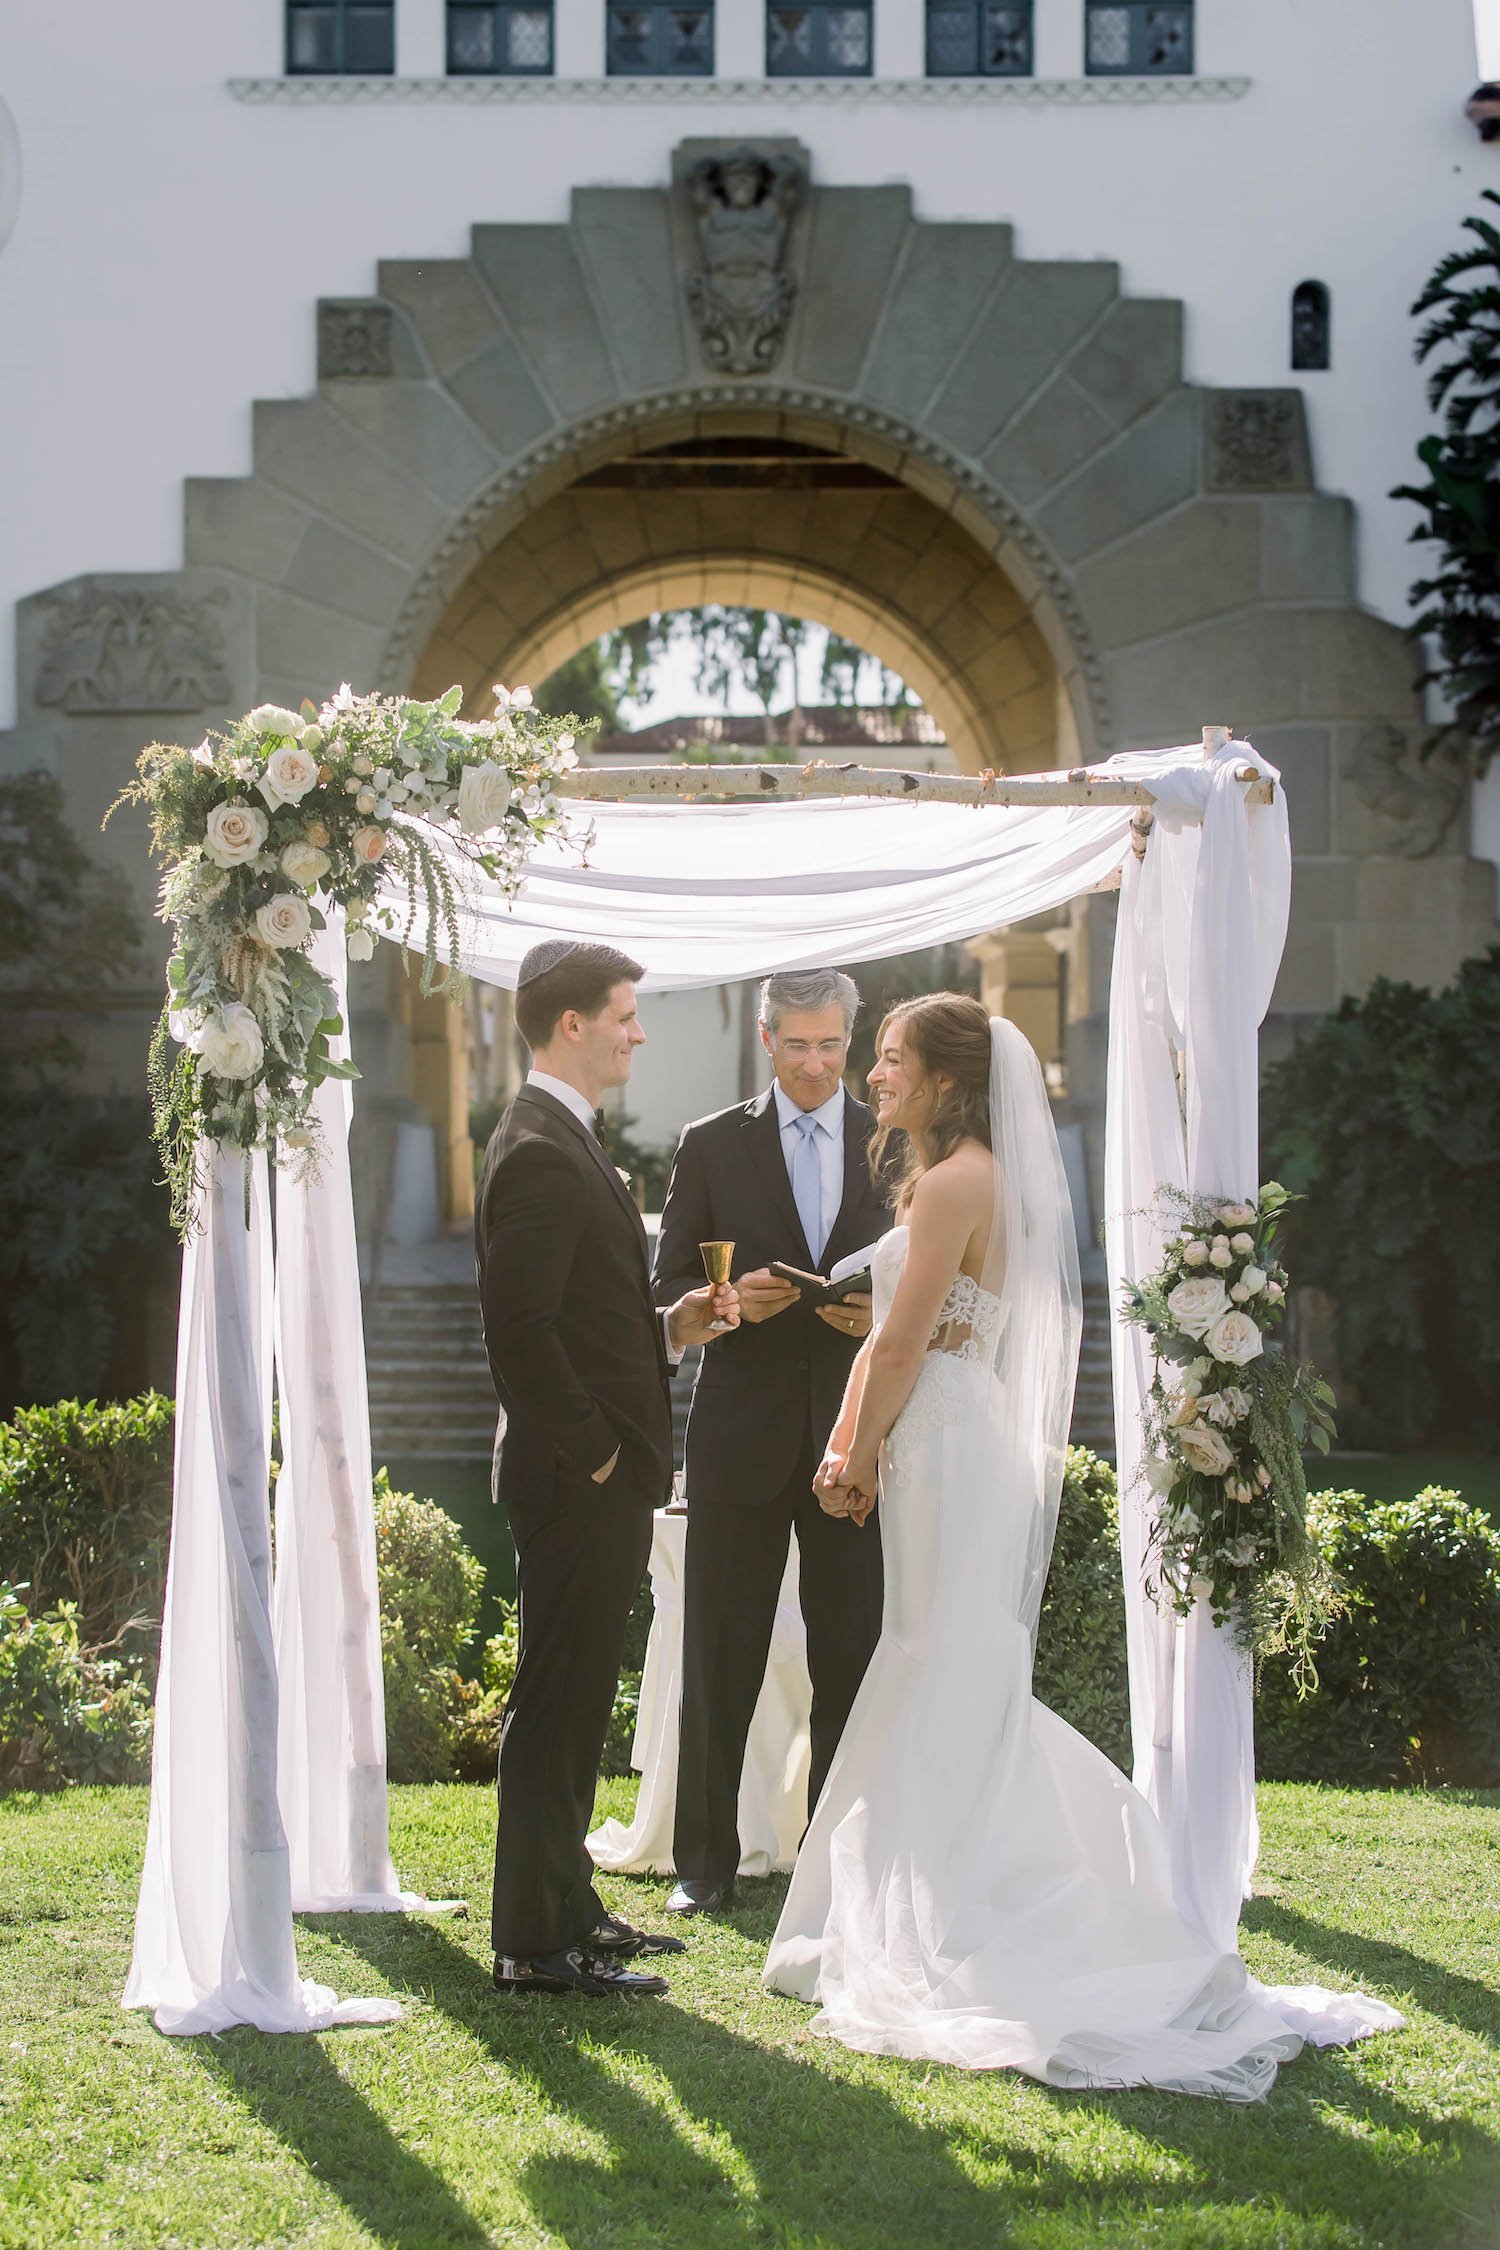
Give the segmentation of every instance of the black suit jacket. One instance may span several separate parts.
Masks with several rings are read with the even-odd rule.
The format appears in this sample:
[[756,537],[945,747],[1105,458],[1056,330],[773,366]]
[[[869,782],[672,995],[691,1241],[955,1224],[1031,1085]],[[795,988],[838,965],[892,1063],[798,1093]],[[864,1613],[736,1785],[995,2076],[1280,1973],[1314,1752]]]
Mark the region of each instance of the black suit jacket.
[[[773,1088],[755,1100],[698,1121],[684,1131],[675,1158],[656,1250],[654,1285],[658,1304],[667,1304],[703,1279],[700,1241],[733,1239],[735,1276],[779,1261],[826,1273],[840,1259],[870,1243],[892,1224],[885,1191],[871,1182],[866,1153],[875,1122],[869,1109],[845,1093],[843,1198],[837,1219],[816,1267],[801,1227],[782,1150]],[[783,1489],[806,1445],[810,1418],[813,1444],[820,1453],[838,1411],[858,1343],[826,1324],[801,1300],[765,1323],[746,1323],[706,1347],[696,1384],[687,1435],[686,1478],[690,1504],[769,1502]]]
[[671,1490],[672,1448],[668,1369],[659,1317],[651,1299],[647,1237],[635,1204],[596,1137],[559,1100],[528,1084],[505,1112],[487,1148],[476,1200],[476,1258],[487,1356],[507,1421],[495,1493],[508,1508],[531,1493],[549,1494],[558,1477],[581,1482],[621,1449],[621,1463],[598,1492],[602,1503],[613,1490],[661,1503]]

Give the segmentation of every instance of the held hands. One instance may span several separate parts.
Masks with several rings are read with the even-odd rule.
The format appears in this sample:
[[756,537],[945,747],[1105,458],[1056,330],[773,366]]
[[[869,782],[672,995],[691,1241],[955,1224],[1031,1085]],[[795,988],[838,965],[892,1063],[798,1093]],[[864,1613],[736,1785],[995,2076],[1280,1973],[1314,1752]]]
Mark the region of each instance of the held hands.
[[813,1488],[823,1512],[835,1517],[847,1516],[861,1527],[874,1509],[877,1491],[877,1467],[875,1461],[860,1462],[830,1441],[829,1449],[815,1476]]
[[739,1325],[741,1317],[740,1297],[734,1286],[726,1284],[717,1287],[703,1286],[687,1292],[670,1307],[667,1317],[668,1332],[674,1351],[709,1344],[720,1334]]
[[817,1314],[820,1319],[846,1337],[862,1339],[868,1336],[872,1327],[873,1299],[869,1294],[852,1294],[837,1304],[817,1306]]

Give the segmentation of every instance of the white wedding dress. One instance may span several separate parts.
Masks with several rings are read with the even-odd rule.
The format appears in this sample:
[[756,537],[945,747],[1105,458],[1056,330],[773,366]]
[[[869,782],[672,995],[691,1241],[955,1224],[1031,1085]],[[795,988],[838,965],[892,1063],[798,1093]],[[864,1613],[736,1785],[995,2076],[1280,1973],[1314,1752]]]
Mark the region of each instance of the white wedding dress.
[[[881,1453],[880,1514],[886,1578],[883,1630],[798,1859],[765,1970],[768,1987],[820,2005],[813,2029],[852,2048],[981,2069],[1015,2068],[1062,2088],[1152,2086],[1246,2102],[1263,2096],[1308,2029],[1182,1919],[1172,1902],[1165,1837],[1146,1800],[1112,1763],[1031,1695],[1034,1621],[1046,1576],[1078,1339],[1066,1291],[1037,1277],[1077,1256],[1055,1220],[1012,1206],[1012,1243],[1053,1232],[1028,1284],[988,1289],[960,1273],[943,1308],[920,1375]],[[875,1319],[887,1317],[909,1240],[900,1225],[881,1241],[874,1265]],[[1400,2023],[1393,2010],[1369,2001],[1335,2037]],[[1031,1132],[1052,1135],[1038,1072]],[[1025,1143],[1032,1196],[1040,1143]],[[996,1030],[996,1063],[1018,1059]]]

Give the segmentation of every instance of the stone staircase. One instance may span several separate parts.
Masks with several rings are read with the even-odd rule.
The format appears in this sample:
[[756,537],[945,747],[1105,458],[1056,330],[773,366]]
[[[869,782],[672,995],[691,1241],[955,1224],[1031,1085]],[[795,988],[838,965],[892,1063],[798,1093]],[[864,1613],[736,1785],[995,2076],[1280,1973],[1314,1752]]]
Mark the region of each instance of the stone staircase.
[[[389,1458],[488,1459],[492,1451],[497,1410],[483,1346],[477,1297],[473,1285],[428,1281],[383,1284],[364,1308],[373,1459],[377,1465]],[[1084,1330],[1072,1431],[1073,1442],[1113,1452],[1113,1409],[1107,1290],[1102,1280],[1089,1279],[1084,1286]],[[672,1384],[675,1459],[680,1467],[688,1406],[699,1353],[689,1351]]]

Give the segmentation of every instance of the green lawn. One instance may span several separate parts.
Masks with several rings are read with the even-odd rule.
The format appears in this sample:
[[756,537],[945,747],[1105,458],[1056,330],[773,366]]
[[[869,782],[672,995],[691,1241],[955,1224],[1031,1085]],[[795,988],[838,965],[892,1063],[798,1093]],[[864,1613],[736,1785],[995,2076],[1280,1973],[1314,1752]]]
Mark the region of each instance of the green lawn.
[[[388,2245],[390,2250],[555,2244],[613,2250],[997,2250],[1377,2245],[1494,2250],[1500,2228],[1500,1794],[1394,1795],[1280,1786],[1263,1790],[1264,1856],[1244,1949],[1265,1978],[1365,1983],[1409,2010],[1409,2031],[1347,2052],[1304,2053],[1263,2106],[1241,2110],[1156,2094],[1064,2095],[1021,2081],[853,2056],[808,2038],[804,2010],[761,1993],[756,1977],[782,1886],[750,1884],[732,1923],[699,1930],[667,2003],[507,2002],[490,1991],[484,1915],[493,1816],[487,1789],[395,1790],[395,1857],[408,1883],[472,1902],[469,1920],[343,1918],[300,1925],[301,1964],[344,1992],[398,1992],[408,2009],[398,2026],[277,2040],[241,2030],[216,2041],[169,2041],[118,2008],[146,1809],[141,1791],[98,1791],[0,1802],[0,2245]],[[650,1921],[663,1886],[619,1880],[606,1887],[628,1916]],[[623,1811],[633,1785],[614,1783],[601,1802]]]

